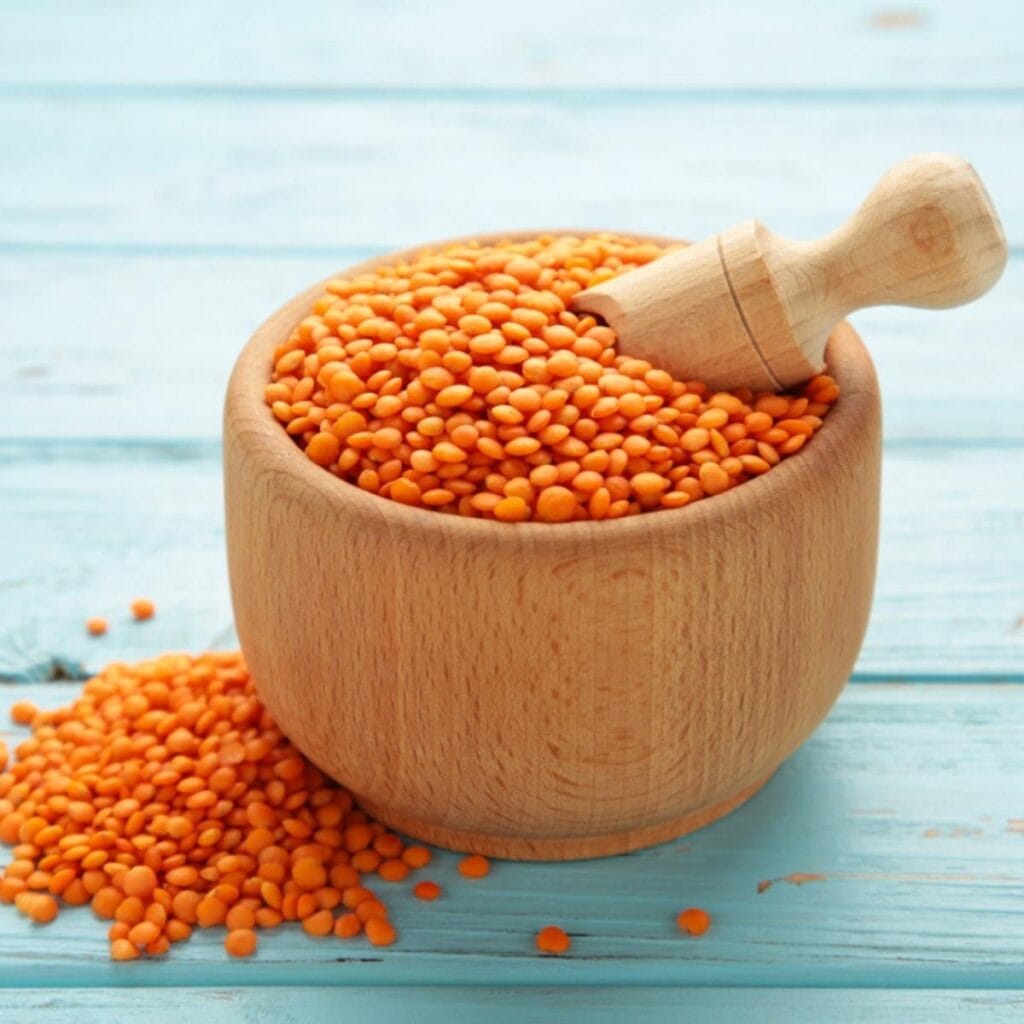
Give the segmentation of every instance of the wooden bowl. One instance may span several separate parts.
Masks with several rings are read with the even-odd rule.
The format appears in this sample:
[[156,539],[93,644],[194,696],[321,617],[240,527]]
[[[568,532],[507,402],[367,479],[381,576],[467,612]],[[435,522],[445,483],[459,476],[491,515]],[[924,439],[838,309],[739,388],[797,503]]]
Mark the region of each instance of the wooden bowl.
[[[400,831],[441,846],[512,858],[561,860],[619,853],[662,842],[720,818],[754,794],[824,718],[852,670],[866,629],[876,565],[881,431],[878,387],[870,357],[852,328],[840,323],[829,341],[828,364],[842,391],[839,401],[807,447],[762,477],[695,505],[613,521],[508,525],[413,508],[361,491],[311,462],[274,419],[262,398],[274,351],[324,288],[318,285],[284,305],[257,331],[240,356],[228,387],[224,431],[227,537],[233,601],[240,643],[261,697],[284,731],[324,771],[347,785],[368,813]],[[397,258],[394,253],[341,272],[348,275]]]

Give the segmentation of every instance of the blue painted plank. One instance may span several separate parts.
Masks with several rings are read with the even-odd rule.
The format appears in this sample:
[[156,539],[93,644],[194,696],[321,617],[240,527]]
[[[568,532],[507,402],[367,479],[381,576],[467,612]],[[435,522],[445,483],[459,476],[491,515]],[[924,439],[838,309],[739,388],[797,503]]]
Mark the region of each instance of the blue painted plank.
[[3,81],[163,83],[341,87],[405,84],[416,86],[609,88],[640,85],[659,88],[784,87],[792,88],[1021,85],[1024,60],[1019,6],[1008,0],[983,0],[970,4],[939,0],[910,5],[838,0],[825,4],[801,0],[765,5],[752,0],[735,0],[727,6],[667,3],[663,0],[639,0],[628,5],[601,0],[586,7],[521,0],[505,17],[484,18],[474,0],[454,0],[426,5],[400,1],[383,6],[325,0],[294,0],[286,6],[184,0],[173,5],[129,5],[77,0],[44,4],[10,1],[4,4],[5,31],[0,38],[0,73]]
[[[46,678],[54,662],[95,668],[114,657],[136,659],[167,649],[198,649],[234,643],[224,559],[219,449],[214,442],[98,444],[71,441],[0,443],[0,652],[0,676]],[[943,443],[932,445],[889,445],[884,452],[883,516],[879,572],[874,611],[857,672],[868,677],[1024,678],[1024,531],[1024,446]],[[139,593],[153,598],[160,608],[154,620],[139,624],[130,621],[127,603]],[[110,617],[111,632],[100,640],[86,636],[82,623],[92,614]]]
[[41,1019],[48,1024],[79,1024],[83,1019],[124,1020],[139,1014],[150,1024],[177,1024],[200,1019],[206,1024],[236,1024],[240,1021],[273,1021],[277,1024],[307,1024],[311,1020],[363,1020],[378,1024],[448,1024],[452,1021],[495,1024],[620,1024],[641,1019],[647,1024],[676,1024],[686,1022],[756,1021],[760,1024],[791,1024],[795,1021],[813,1021],[817,1024],[878,1024],[919,1021],[929,1024],[959,1024],[966,1019],[978,1022],[1019,1022],[1024,1007],[1022,991],[858,989],[586,987],[528,989],[468,987],[336,988],[323,986],[298,988],[174,989],[133,988],[0,990],[0,1011],[6,1020]]
[[[220,433],[222,390],[235,356],[259,322],[286,298],[372,250],[357,246],[351,250],[295,256],[69,255],[35,254],[0,260],[0,306],[4,311],[4,329],[0,334],[0,388],[5,396],[0,436],[33,439],[216,439]],[[876,359],[885,403],[884,430],[888,442],[998,439],[1024,443],[1024,416],[1020,415],[1020,379],[1024,364],[1024,258],[1012,259],[1003,281],[981,301],[964,308],[938,312],[892,308],[868,310],[853,317]],[[40,415],[40,410],[59,399],[61,415]],[[970,414],[950,415],[948,410],[964,409],[969,402]],[[965,349],[981,355],[965,360]]]
[[[77,676],[116,657],[135,661],[164,650],[221,648],[235,645],[225,563],[219,446],[215,443],[188,445],[156,442],[138,446],[57,448],[34,445],[0,448],[0,629],[0,678],[15,676],[38,678]],[[147,622],[135,622],[128,605],[136,596],[148,596],[157,603],[157,616]],[[111,630],[105,638],[88,637],[83,623],[91,616],[107,617]]]
[[[447,891],[434,905],[412,899],[408,884],[380,884],[400,933],[398,945],[377,950],[360,941],[313,940],[293,926],[267,934],[254,961],[230,961],[221,948],[222,931],[202,932],[163,960],[120,965],[108,962],[104,925],[86,909],[70,910],[49,927],[33,926],[9,907],[0,907],[0,988],[101,988],[114,985],[214,987],[300,985],[638,985],[890,988],[1024,988],[1024,805],[1017,782],[1024,772],[1024,686],[862,685],[848,688],[820,730],[743,809],[697,834],[631,856],[565,864],[496,863],[488,879],[474,883],[459,878],[455,855],[440,852],[428,871]],[[59,706],[76,690],[70,684],[0,685],[0,715],[15,696]],[[571,957],[539,958],[531,942],[536,927],[558,922],[575,937]],[[672,922],[679,908],[701,904],[715,917],[712,930],[700,940],[681,936]]]
[[716,101],[714,95],[681,101],[583,99],[578,101],[415,97],[295,99],[0,95],[0,243],[30,246],[69,244],[116,252],[122,247],[253,248],[269,252],[361,246],[389,249],[456,234],[547,225],[593,225],[701,237],[755,215],[779,232],[807,238],[832,229],[852,211],[887,166],[918,151],[945,150],[966,154],[986,178],[1013,245],[1024,245],[1024,198],[1015,169],[1024,161],[1024,102],[858,100],[837,104],[823,96],[801,104]]

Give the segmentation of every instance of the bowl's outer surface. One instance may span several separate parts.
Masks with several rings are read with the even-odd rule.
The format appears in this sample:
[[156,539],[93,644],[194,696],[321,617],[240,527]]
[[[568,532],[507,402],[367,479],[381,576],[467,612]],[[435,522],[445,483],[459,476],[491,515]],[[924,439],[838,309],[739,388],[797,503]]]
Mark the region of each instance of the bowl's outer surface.
[[[829,368],[841,386],[841,398],[808,446],[764,476],[694,506],[608,522],[510,526],[401,506],[341,481],[306,459],[262,402],[273,353],[323,289],[319,285],[290,302],[261,327],[242,353],[229,384],[225,414],[225,479],[229,565],[238,634],[261,697],[286,733],[318,766],[347,785],[366,808],[387,823],[431,842],[501,856],[558,860],[622,852],[680,835],[725,813],[757,789],[825,716],[852,670],[866,628],[876,565],[881,433],[878,387],[870,357],[849,324],[837,325],[828,349]],[[394,259],[392,254],[342,274]],[[531,237],[535,231],[491,237]]]

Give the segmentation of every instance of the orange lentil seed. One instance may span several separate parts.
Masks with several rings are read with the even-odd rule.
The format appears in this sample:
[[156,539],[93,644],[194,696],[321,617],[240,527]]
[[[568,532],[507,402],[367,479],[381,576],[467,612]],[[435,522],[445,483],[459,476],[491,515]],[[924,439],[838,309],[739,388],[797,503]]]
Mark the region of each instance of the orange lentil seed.
[[430,880],[424,880],[419,882],[414,886],[412,891],[414,896],[419,899],[426,901],[433,901],[439,898],[442,893],[442,889],[440,885]]
[[126,937],[113,939],[110,944],[110,956],[112,960],[119,961],[128,961],[138,959],[140,955],[139,948]]
[[397,935],[395,928],[387,919],[374,917],[366,921],[364,927],[367,937],[372,945],[378,947],[389,946],[395,942]]
[[386,918],[388,915],[387,908],[379,901],[375,899],[369,899],[363,901],[355,908],[355,912],[358,918],[365,923],[373,918]]
[[87,619],[85,624],[87,632],[92,636],[96,637],[104,635],[108,630],[108,623],[106,619],[102,617],[92,617]]
[[410,871],[409,865],[399,858],[384,860],[377,869],[378,876],[382,879],[389,882],[399,882],[404,880],[408,875]]
[[130,609],[135,619],[139,621],[147,620],[153,617],[155,613],[155,605],[153,601],[147,598],[137,598],[130,604]]
[[38,712],[37,706],[28,701],[18,701],[11,706],[10,713],[10,718],[13,723],[21,725],[30,725]]
[[131,928],[127,938],[134,944],[140,947],[144,947],[159,938],[161,931],[159,927],[153,923],[148,921],[143,921]]
[[405,848],[401,855],[403,860],[413,869],[418,869],[424,867],[430,863],[432,858],[431,851],[426,847],[418,845],[414,845]]
[[25,891],[15,898],[15,905],[36,924],[47,924],[53,921],[58,913],[58,905],[56,900],[51,894],[35,893]]
[[247,957],[252,955],[256,950],[258,942],[256,934],[252,929],[242,928],[228,931],[224,940],[224,948],[231,957]]
[[540,952],[557,955],[565,954],[571,948],[571,939],[563,929],[554,925],[549,925],[539,930],[535,938],[536,947]]
[[359,917],[353,912],[349,912],[339,916],[335,921],[334,930],[334,934],[339,938],[352,938],[359,934],[363,929],[363,924]]
[[333,933],[334,919],[330,910],[323,909],[318,911],[303,919],[302,924],[303,930],[312,937],[324,937]]
[[137,865],[124,872],[121,878],[121,888],[125,895],[137,897],[144,900],[152,895],[153,891],[157,886],[157,878],[152,869],[145,865]]
[[676,918],[677,925],[680,930],[694,936],[700,936],[707,932],[711,923],[711,917],[706,911],[700,908],[692,907],[681,911]]
[[486,877],[489,873],[491,869],[490,861],[484,856],[475,854],[464,857],[459,863],[458,867],[459,873],[468,879],[480,879]]

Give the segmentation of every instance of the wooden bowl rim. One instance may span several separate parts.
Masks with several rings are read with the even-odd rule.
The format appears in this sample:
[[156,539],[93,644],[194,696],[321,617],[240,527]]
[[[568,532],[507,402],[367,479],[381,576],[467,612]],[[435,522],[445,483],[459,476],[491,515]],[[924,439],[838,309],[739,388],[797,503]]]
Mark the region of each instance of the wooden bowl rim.
[[273,458],[277,472],[283,465],[323,499],[352,515],[446,540],[461,534],[466,540],[519,545],[527,537],[531,544],[602,543],[626,540],[660,529],[667,532],[719,521],[735,524],[755,506],[767,508],[784,496],[794,470],[794,459],[807,469],[812,460],[819,464],[819,473],[827,473],[829,463],[849,456],[840,451],[842,436],[872,437],[869,427],[878,399],[878,384],[872,359],[858,334],[846,320],[839,323],[830,337],[827,351],[829,372],[840,386],[840,398],[808,444],[767,473],[725,493],[687,506],[604,521],[583,520],[557,524],[531,522],[512,524],[442,513],[381,498],[333,475],[309,459],[276,419],[262,397],[270,375],[273,349],[282,341],[282,323],[288,331],[304,317],[331,279],[365,272],[442,246],[475,241],[485,245],[503,241],[520,241],[545,235],[592,235],[605,233],[661,245],[687,244],[679,238],[604,229],[551,228],[483,233],[453,237],[379,255],[343,269],[288,300],[258,328],[242,350],[228,384],[226,406],[243,415],[249,455]]

